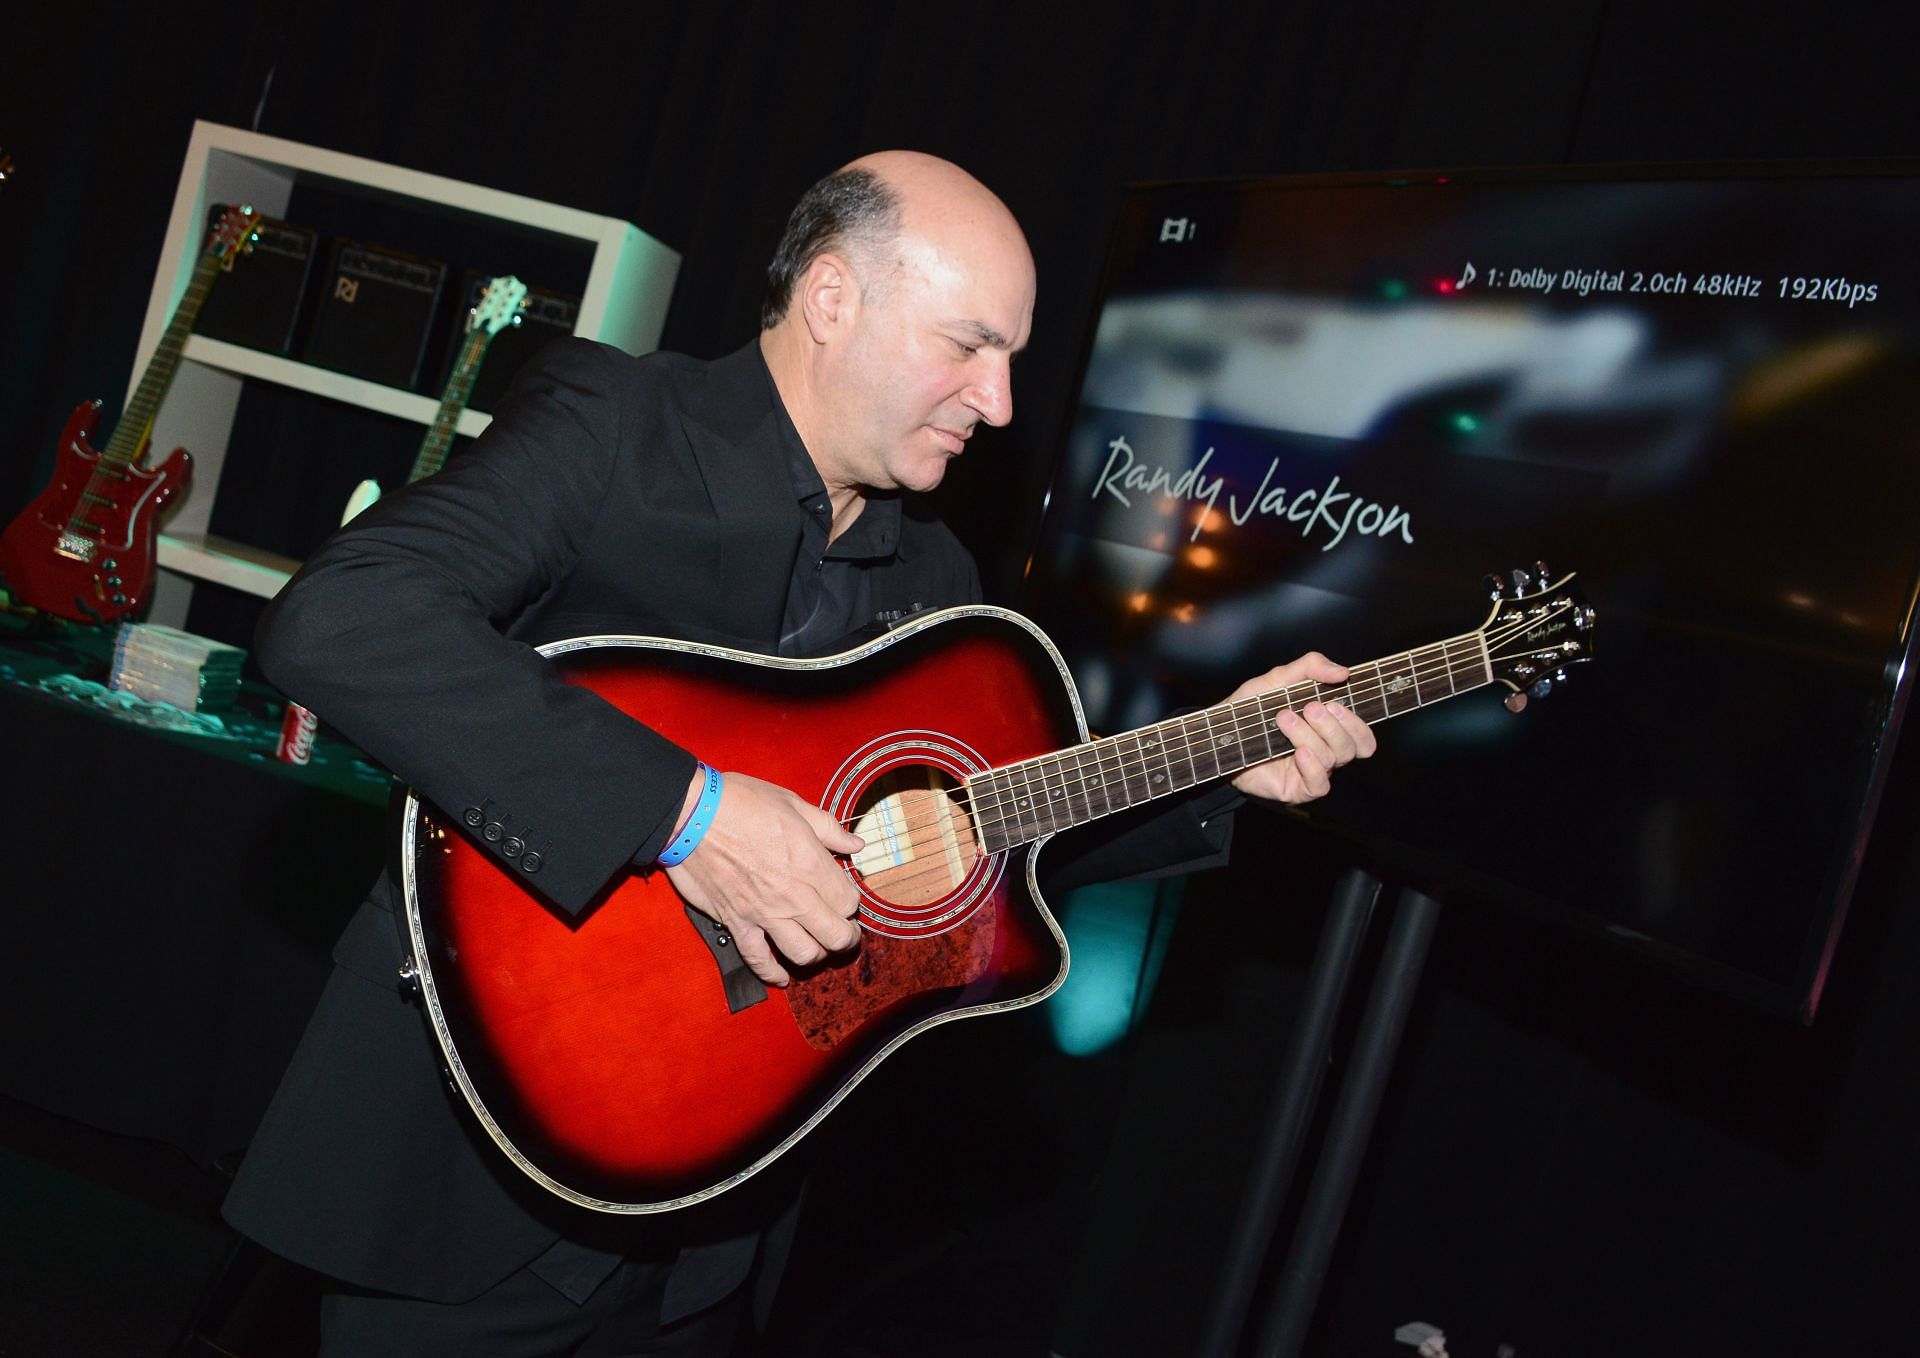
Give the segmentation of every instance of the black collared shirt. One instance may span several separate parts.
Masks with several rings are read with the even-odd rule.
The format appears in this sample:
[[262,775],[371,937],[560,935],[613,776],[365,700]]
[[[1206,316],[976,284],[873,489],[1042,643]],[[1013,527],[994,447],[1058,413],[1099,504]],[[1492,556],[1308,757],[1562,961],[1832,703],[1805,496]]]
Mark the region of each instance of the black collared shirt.
[[804,517],[802,536],[790,576],[778,653],[787,658],[808,657],[834,653],[843,639],[872,620],[870,567],[894,558],[900,541],[901,503],[896,495],[869,495],[859,516],[841,537],[829,543],[832,515],[828,491],[787,412],[769,373],[768,382],[779,424],[779,435],[795,497]]

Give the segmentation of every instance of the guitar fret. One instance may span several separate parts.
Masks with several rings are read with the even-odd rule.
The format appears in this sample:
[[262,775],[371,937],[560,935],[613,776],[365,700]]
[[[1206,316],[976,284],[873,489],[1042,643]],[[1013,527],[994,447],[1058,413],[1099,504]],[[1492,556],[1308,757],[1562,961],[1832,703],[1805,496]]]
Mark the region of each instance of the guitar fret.
[[1416,683],[1416,701],[1422,705],[1442,700],[1454,694],[1450,664],[1447,660],[1444,644],[1424,648],[1412,654],[1415,673],[1419,676]]
[[[1203,710],[1186,718],[1183,723],[1188,729],[1190,741],[1190,761],[1193,767],[1195,785],[1212,781],[1230,770],[1225,767],[1226,753],[1220,748],[1212,719],[1212,708]],[[1197,724],[1197,740],[1194,729]]]
[[1036,760],[1033,765],[1039,777],[1041,795],[1040,800],[1041,818],[1049,834],[1071,823],[1068,807],[1069,794],[1064,779],[1062,762],[1057,756]]

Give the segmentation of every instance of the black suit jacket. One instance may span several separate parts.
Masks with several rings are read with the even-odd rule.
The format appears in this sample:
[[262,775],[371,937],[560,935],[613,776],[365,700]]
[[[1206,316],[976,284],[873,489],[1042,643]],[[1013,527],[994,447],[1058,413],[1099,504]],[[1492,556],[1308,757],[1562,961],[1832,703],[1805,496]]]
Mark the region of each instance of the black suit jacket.
[[[756,345],[710,364],[663,353],[637,359],[581,340],[549,348],[521,377],[487,434],[439,474],[380,501],[322,548],[268,610],[257,641],[266,674],[443,810],[502,827],[498,837],[476,840],[560,909],[577,914],[635,855],[651,858],[671,835],[696,756],[557,676],[532,647],[562,637],[603,633],[660,635],[774,653],[802,523],[779,439],[783,415]],[[604,1217],[553,1199],[506,1162],[444,1085],[423,1019],[398,989],[397,889],[384,877],[335,950],[336,972],[225,1205],[230,1222],[277,1253],[360,1286],[445,1302],[469,1299],[566,1237],[614,1252],[679,1256],[666,1301],[669,1320],[719,1299],[743,1279],[784,1190],[775,1169],[697,1209],[641,1220]],[[979,599],[974,563],[944,526],[910,505],[895,560],[873,570],[873,609],[890,617]],[[1111,856],[1119,871],[1206,866],[1224,853],[1227,820],[1184,814]]]

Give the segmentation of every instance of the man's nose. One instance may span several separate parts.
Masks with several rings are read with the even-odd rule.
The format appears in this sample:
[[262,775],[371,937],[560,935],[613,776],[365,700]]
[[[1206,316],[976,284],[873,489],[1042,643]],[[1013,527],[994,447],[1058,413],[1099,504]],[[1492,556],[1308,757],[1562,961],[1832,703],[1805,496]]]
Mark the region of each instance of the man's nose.
[[996,355],[992,372],[968,388],[964,397],[967,404],[976,411],[984,422],[992,426],[1004,426],[1011,420],[1012,408],[1010,362],[1005,356]]

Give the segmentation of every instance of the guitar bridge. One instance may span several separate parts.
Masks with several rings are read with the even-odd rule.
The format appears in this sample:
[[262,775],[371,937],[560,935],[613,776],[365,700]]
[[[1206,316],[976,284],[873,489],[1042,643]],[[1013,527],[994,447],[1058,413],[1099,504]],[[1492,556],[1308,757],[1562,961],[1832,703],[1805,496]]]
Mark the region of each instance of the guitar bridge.
[[71,530],[62,531],[55,544],[55,550],[57,554],[82,563],[90,562],[97,543]]

